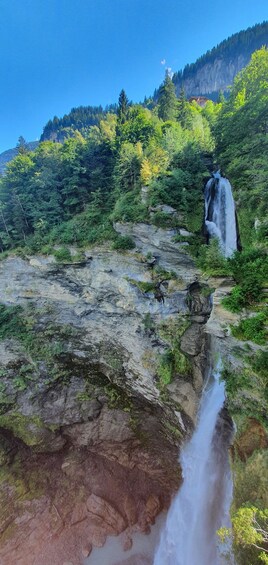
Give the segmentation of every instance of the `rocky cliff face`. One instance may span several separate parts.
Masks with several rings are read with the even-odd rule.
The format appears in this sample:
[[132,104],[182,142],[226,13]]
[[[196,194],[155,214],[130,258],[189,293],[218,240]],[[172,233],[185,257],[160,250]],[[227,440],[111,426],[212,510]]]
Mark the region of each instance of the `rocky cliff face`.
[[[223,309],[220,299],[230,291],[232,281],[225,279],[203,280],[186,251],[188,245],[173,242],[173,232],[145,224],[131,225],[116,224],[117,231],[135,238],[135,251],[119,253],[103,246],[90,249],[81,263],[58,265],[53,257],[11,257],[0,263],[1,327],[0,360],[0,565],[61,565],[66,564],[81,565],[92,549],[103,546],[107,537],[124,533],[122,540],[125,549],[131,548],[133,534],[140,532],[148,533],[158,514],[169,507],[171,497],[180,485],[181,475],[178,458],[180,444],[193,430],[204,379],[210,366],[209,350],[218,351],[235,376],[244,366],[248,345],[237,340],[230,333],[230,324],[237,322],[237,317]],[[240,483],[240,460],[247,462],[267,445],[267,434],[260,423],[246,416],[233,448]],[[247,404],[249,391],[242,391],[231,402],[240,415],[240,402]],[[223,410],[221,422],[230,429],[229,415]],[[213,287],[213,308],[210,294]]]
[[235,77],[239,71],[247,65],[250,59],[250,55],[245,54],[241,54],[230,60],[223,58],[216,58],[212,61],[204,64],[188,77],[186,73],[185,77],[176,83],[176,92],[178,96],[183,85],[187,96],[202,95],[208,95],[219,92],[221,90],[226,92],[233,82]]
[[0,264],[0,294],[7,311],[11,306],[23,330],[0,340],[0,364],[1,378],[0,401],[0,533],[0,559],[2,565],[43,565],[50,563],[57,565],[69,560],[75,565],[81,563],[93,546],[98,547],[104,544],[106,537],[124,531],[129,544],[134,531],[148,531],[157,514],[169,505],[170,498],[180,483],[180,471],[177,459],[180,442],[193,428],[205,373],[207,336],[203,330],[211,308],[207,287],[197,282],[198,273],[183,244],[172,243],[173,232],[141,224],[133,227],[116,225],[119,232],[133,234],[137,247],[133,252],[119,253],[102,247],[89,250],[82,263],[57,266],[52,257],[9,258]]
[[194,63],[188,65],[181,71],[174,74],[173,79],[178,95],[182,86],[188,96],[208,95],[215,99],[220,90],[226,91],[233,82],[236,75],[243,67],[247,65],[253,52],[268,44],[268,23],[265,21],[261,23],[233,35],[223,41],[203,55]]

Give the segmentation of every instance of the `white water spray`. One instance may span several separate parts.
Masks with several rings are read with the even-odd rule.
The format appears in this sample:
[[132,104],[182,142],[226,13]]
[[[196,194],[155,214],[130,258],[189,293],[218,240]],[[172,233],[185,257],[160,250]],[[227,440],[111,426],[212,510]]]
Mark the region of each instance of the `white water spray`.
[[229,555],[229,561],[222,553],[224,549],[219,547],[219,540],[216,532],[221,527],[230,527],[229,510],[232,497],[232,480],[228,454],[231,429],[226,434],[226,426],[222,422],[220,414],[225,401],[224,383],[220,381],[219,369],[214,374],[205,388],[202,399],[197,427],[190,441],[184,446],[180,458],[184,481],[182,486],[174,500],[169,511],[165,527],[162,533],[160,543],[155,556],[154,565],[221,565],[232,562]]
[[237,251],[237,236],[235,210],[235,206],[230,183],[226,178],[220,176],[220,172],[219,171],[213,175],[214,177],[207,182],[205,189],[205,224],[210,236],[218,238],[224,255],[227,257],[231,256],[236,249]]

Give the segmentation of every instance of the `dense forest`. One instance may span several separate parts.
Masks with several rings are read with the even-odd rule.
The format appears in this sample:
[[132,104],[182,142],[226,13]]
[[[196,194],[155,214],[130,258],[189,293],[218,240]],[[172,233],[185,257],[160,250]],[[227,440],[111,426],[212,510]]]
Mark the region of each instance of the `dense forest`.
[[[81,246],[99,240],[112,237],[112,221],[152,221],[162,224],[171,220],[160,212],[152,214],[151,208],[163,204],[173,206],[179,213],[184,227],[197,234],[201,234],[202,216],[202,186],[205,178],[210,174],[213,161],[218,161],[233,183],[237,201],[241,233],[244,247],[265,241],[267,228],[266,205],[265,207],[267,166],[265,151],[267,144],[267,49],[262,49],[254,54],[249,65],[239,74],[232,89],[230,99],[216,104],[209,100],[203,109],[195,102],[188,102],[183,92],[176,98],[173,83],[168,74],[160,89],[158,104],[152,111],[141,105],[130,105],[123,90],[120,96],[116,111],[98,114],[98,124],[85,128],[84,136],[77,129],[74,136],[63,143],[44,141],[32,153],[24,143],[18,147],[18,154],[8,166],[6,173],[1,179],[0,190],[1,209],[0,224],[1,251],[24,245],[37,251],[41,244],[76,243]],[[141,186],[146,186],[147,202],[141,200]]]
[[[87,114],[83,136],[80,127],[63,143],[43,140],[33,153],[22,143],[18,148],[18,154],[7,166],[6,174],[0,179],[0,237],[1,259],[9,253],[27,256],[33,253],[54,254],[58,261],[72,261],[69,245],[75,245],[79,252],[76,260],[81,258],[83,249],[95,243],[104,243],[122,251],[132,248],[135,243],[128,237],[119,236],[113,227],[115,222],[148,222],[160,227],[184,228],[192,234],[182,236],[177,229],[176,240],[188,242],[188,250],[206,274],[233,276],[235,283],[232,293],[225,301],[225,306],[234,312],[247,308],[252,314],[234,330],[240,339],[250,339],[261,345],[265,343],[267,322],[264,291],[268,276],[267,246],[268,226],[267,206],[268,94],[268,50],[263,48],[254,53],[248,66],[237,76],[228,101],[223,99],[217,103],[210,101],[202,108],[195,102],[190,103],[182,92],[177,99],[173,82],[167,73],[159,92],[158,104],[151,110],[141,105],[130,105],[125,92],[121,91],[117,106],[109,111]],[[214,166],[220,166],[232,183],[236,202],[243,250],[227,260],[222,257],[216,241],[207,246],[202,234],[203,212],[203,196],[202,189]],[[264,560],[263,539],[258,532],[254,520],[264,525],[266,519],[262,483],[258,483],[264,464],[264,455],[259,454],[252,468],[247,467],[247,486],[243,483],[234,502],[234,518],[236,550],[239,562],[258,563],[260,557]],[[252,391],[252,384],[262,391],[263,401],[259,402],[249,393],[244,409],[245,415],[256,419],[267,427],[267,352],[261,349],[249,355],[248,370],[235,379],[225,370],[226,385],[231,411],[241,419],[240,385]],[[77,114],[77,124],[83,121],[82,112]],[[166,205],[175,209],[173,214],[167,213]],[[91,126],[90,119],[96,120]]]
[[116,105],[110,105],[104,108],[101,106],[81,106],[76,108],[72,108],[69,113],[60,118],[56,116],[45,125],[39,141],[45,141],[49,140],[61,142],[73,135],[74,130],[81,131],[82,134],[86,132],[87,128],[99,124],[100,120],[104,118],[109,113],[116,111]]

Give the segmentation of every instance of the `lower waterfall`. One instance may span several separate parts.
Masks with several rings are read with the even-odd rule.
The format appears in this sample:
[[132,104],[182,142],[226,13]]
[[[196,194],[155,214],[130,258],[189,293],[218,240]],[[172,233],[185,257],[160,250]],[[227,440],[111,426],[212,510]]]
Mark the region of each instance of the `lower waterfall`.
[[223,555],[229,548],[219,548],[219,541],[216,531],[222,527],[230,527],[229,510],[232,497],[232,477],[229,463],[228,450],[232,433],[231,425],[224,421],[224,405],[225,397],[224,382],[220,380],[220,367],[218,367],[207,383],[203,393],[197,426],[191,439],[182,450],[180,458],[184,481],[169,510],[166,522],[154,560],[154,565],[220,565],[232,563],[232,557]]

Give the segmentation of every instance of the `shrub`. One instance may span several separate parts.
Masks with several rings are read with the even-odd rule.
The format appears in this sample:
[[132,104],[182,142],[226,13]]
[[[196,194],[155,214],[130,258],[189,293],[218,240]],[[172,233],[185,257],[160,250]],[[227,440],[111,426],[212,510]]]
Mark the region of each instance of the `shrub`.
[[241,311],[241,310],[246,304],[245,296],[242,288],[240,285],[236,285],[232,290],[231,293],[222,300],[222,305],[227,309],[234,313],[237,313]]
[[173,375],[174,369],[174,357],[173,353],[171,349],[169,349],[162,355],[161,355],[158,366],[157,371],[160,381],[160,386],[162,387],[167,385],[171,383]]
[[265,345],[267,338],[267,332],[266,328],[267,320],[268,316],[265,310],[256,316],[248,318],[243,320],[236,326],[232,326],[232,333],[237,339],[246,340],[250,340],[260,345]]
[[133,239],[129,236],[121,236],[119,235],[115,240],[112,247],[116,250],[129,250],[134,249],[136,245]]
[[0,339],[4,339],[7,338],[20,336],[23,331],[24,326],[21,317],[20,319],[20,314],[22,310],[20,306],[6,306],[0,303]]
[[72,261],[72,259],[70,251],[67,247],[63,247],[59,249],[54,251],[54,255],[56,259],[57,262],[62,263],[68,263]]
[[230,274],[230,268],[228,262],[222,253],[219,242],[217,238],[213,238],[208,245],[202,245],[200,249],[198,258],[197,259],[197,264],[202,271],[209,275],[220,276],[225,276]]
[[47,245],[42,246],[42,247],[40,251],[40,252],[45,255],[49,255],[54,254],[54,250],[53,247],[47,244]]
[[119,196],[117,200],[113,211],[110,217],[112,221],[135,222],[141,222],[146,220],[148,216],[148,211],[146,206],[140,202],[140,192],[131,191]]
[[258,304],[263,298],[263,288],[267,282],[268,276],[268,254],[262,249],[251,248],[242,252],[243,253],[236,252],[233,257],[228,260],[230,270],[237,284],[232,290],[231,294],[223,299],[222,304],[228,309],[233,312],[239,312],[242,308],[251,307]]
[[[259,351],[253,358],[251,361],[251,365],[254,371],[264,378],[268,379],[268,351]],[[268,395],[268,390],[267,393]]]
[[174,228],[178,226],[179,225],[178,220],[176,216],[159,211],[158,211],[154,213],[153,214],[151,220],[153,224],[157,226],[157,227],[168,228]]

